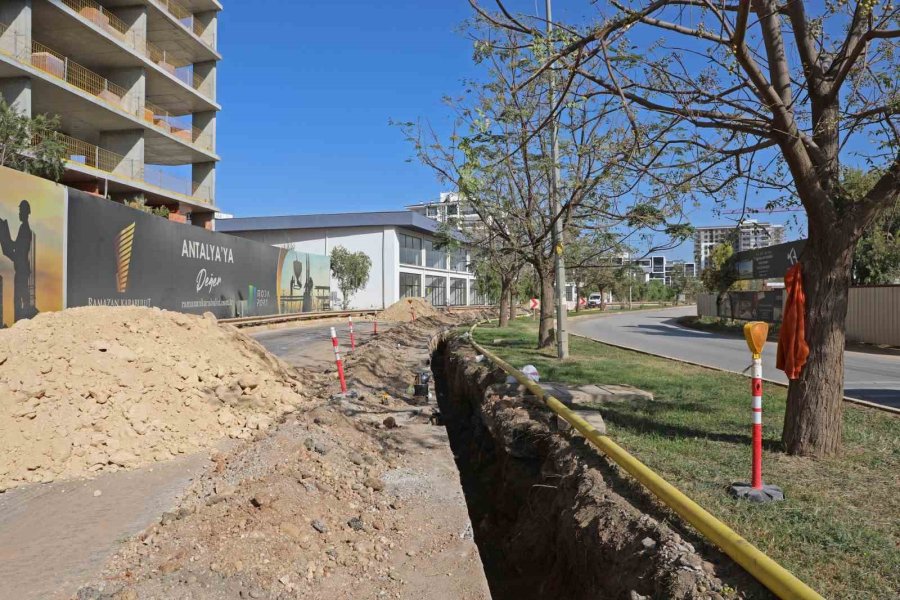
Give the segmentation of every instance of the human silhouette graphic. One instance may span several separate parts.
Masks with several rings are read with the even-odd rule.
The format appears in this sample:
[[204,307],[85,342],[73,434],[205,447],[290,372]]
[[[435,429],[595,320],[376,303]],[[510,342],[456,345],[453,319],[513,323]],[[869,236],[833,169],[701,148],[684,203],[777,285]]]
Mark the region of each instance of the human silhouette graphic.
[[13,300],[14,304],[14,321],[33,317],[37,312],[31,287],[32,267],[34,258],[32,254],[34,237],[29,221],[31,210],[30,205],[27,200],[22,200],[19,205],[19,214],[20,226],[15,241],[11,238],[8,222],[4,219],[0,219],[0,246],[4,255],[12,261],[14,270]]

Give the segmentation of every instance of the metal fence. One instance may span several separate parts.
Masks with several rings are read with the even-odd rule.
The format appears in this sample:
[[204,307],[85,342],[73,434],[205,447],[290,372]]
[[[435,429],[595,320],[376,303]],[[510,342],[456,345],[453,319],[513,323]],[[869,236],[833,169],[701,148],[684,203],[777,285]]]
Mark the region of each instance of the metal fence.
[[[900,285],[884,285],[882,286],[864,286],[850,288],[848,299],[848,310],[845,324],[846,338],[850,341],[881,345],[900,346]],[[742,317],[733,307],[734,303],[724,300],[718,315],[715,294],[699,294],[697,300],[697,310],[699,316],[738,318]]]

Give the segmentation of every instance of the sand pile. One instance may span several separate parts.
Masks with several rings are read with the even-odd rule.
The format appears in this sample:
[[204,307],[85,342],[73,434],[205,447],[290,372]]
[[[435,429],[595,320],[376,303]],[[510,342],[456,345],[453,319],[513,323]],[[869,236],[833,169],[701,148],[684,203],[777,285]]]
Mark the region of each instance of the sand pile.
[[45,313],[0,332],[0,488],[137,466],[213,445],[225,437],[246,439],[301,402],[300,387],[284,364],[232,327],[220,327],[210,314],[205,318],[154,309],[133,307],[125,308],[78,308],[56,313]]
[[389,322],[407,322],[412,320],[412,315],[415,311],[416,318],[438,316],[441,313],[433,307],[431,303],[422,298],[404,298],[391,305],[379,314],[379,319]]

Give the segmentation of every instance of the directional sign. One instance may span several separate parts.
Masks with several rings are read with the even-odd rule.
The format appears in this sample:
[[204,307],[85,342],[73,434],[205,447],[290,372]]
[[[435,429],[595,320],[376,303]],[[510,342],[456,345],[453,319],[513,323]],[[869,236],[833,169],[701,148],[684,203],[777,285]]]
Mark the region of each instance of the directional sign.
[[532,298],[530,302],[530,309],[535,310],[540,308],[540,300],[536,298]]
[[784,276],[788,268],[795,264],[799,259],[807,240],[798,240],[796,241],[735,253],[731,259],[733,267],[736,271],[736,277],[740,280],[780,278]]
[[586,306],[587,302],[585,298],[583,297],[582,296],[579,300],[579,305],[583,307],[584,306]]

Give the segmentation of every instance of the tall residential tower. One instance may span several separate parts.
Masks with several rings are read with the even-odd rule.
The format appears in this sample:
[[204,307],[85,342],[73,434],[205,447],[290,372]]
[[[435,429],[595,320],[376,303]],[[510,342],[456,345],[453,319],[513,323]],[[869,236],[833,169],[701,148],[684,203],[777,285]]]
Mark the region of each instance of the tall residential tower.
[[0,5],[0,95],[21,113],[59,115],[59,138],[68,153],[64,184],[116,200],[144,199],[149,206],[168,206],[172,219],[211,228],[215,209],[216,138],[216,69],[221,57],[217,50],[217,16],[222,7],[219,0],[1,0]]

